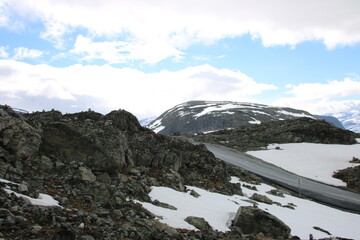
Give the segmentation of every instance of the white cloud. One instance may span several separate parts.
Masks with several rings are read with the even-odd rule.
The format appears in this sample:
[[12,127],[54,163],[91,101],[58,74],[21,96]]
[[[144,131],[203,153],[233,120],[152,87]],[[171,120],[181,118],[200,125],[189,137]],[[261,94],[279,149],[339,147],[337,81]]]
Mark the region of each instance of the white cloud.
[[291,97],[282,98],[278,99],[274,104],[283,106],[287,106],[306,110],[312,112],[310,113],[319,114],[346,112],[360,108],[360,79],[356,78],[346,78],[341,81],[337,80],[329,81],[326,83],[308,83],[296,85],[287,85],[286,87],[290,89],[287,93]]
[[139,43],[130,43],[123,41],[112,41],[94,42],[89,38],[79,35],[76,40],[74,47],[70,52],[83,56],[82,60],[88,60],[88,61],[100,59],[104,60],[110,63],[121,63],[125,62],[130,61],[142,60],[147,63],[156,63],[160,61],[169,57],[181,58],[182,52],[176,49],[165,42],[162,43],[160,38],[158,41]]
[[344,80],[340,81],[337,80],[329,81],[326,83],[310,83],[300,84],[296,86],[288,86],[292,89],[287,93],[294,95],[296,99],[302,101],[318,99],[327,99],[331,98],[351,96],[360,95],[360,80],[358,79],[345,78]]
[[[195,67],[190,67],[176,72],[164,71],[153,73],[144,73],[140,71],[128,68],[119,69],[109,66],[92,66],[74,65],[64,68],[57,68],[46,65],[34,65],[8,60],[0,60],[0,82],[2,94],[15,97],[21,97],[28,96],[54,98],[72,101],[71,105],[78,104],[77,98],[83,96],[90,97],[96,101],[93,106],[85,106],[84,111],[89,107],[102,112],[120,108],[125,109],[141,117],[158,115],[177,104],[194,99],[243,101],[254,97],[264,91],[275,89],[276,86],[258,83],[244,74],[225,69],[217,69],[208,65],[203,65]],[[66,110],[71,112],[71,106]]]
[[0,58],[5,58],[5,59],[9,57],[9,56],[7,51],[8,47],[0,46]]
[[[107,45],[113,40],[115,45],[119,43],[118,39],[127,42],[132,48],[129,59],[134,58],[142,59],[139,53],[151,55],[151,61],[156,62],[168,57],[178,56],[178,51],[183,51],[189,46],[196,43],[210,44],[220,39],[239,36],[250,33],[253,38],[260,38],[265,46],[282,45],[289,45],[294,46],[301,42],[311,40],[323,41],[328,48],[333,48],[339,45],[350,45],[360,42],[360,1],[356,0],[293,0],[262,0],[258,1],[248,0],[239,1],[235,0],[206,0],[192,1],[188,0],[168,1],[157,0],[151,1],[142,0],[126,1],[109,0],[105,2],[101,1],[78,0],[74,2],[69,0],[44,0],[40,1],[19,0],[15,1],[9,1],[2,7],[3,11],[12,11],[23,17],[24,24],[28,18],[41,20],[47,28],[41,37],[58,41],[58,45],[62,45],[64,33],[70,32],[77,28],[88,30],[89,36],[97,36],[108,37]],[[158,58],[154,57],[158,52],[163,53]]]
[[15,55],[14,54],[13,59],[18,59],[33,58],[31,59],[40,57],[45,53],[39,50],[34,49],[30,49],[23,47],[19,47],[14,49]]

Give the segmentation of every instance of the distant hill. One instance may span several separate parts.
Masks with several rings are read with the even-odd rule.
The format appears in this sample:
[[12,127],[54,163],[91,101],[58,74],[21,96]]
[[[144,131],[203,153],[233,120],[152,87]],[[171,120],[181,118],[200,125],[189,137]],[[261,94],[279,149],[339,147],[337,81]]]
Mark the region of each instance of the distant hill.
[[242,126],[257,124],[266,122],[296,118],[301,117],[315,118],[316,117],[306,111],[289,108],[268,106],[263,104],[222,101],[190,101],[176,106],[166,111],[150,123],[147,127],[156,132],[165,135],[172,135],[177,133],[186,134],[205,133],[225,129],[229,129],[238,128]]
[[317,115],[313,115],[318,119],[320,119],[324,120],[329,123],[336,127],[340,128],[341,129],[345,129],[345,128],[341,122],[336,117],[332,116]]
[[351,131],[338,128],[329,123],[319,119],[303,118],[293,118],[288,120],[263,123],[258,125],[250,125],[235,129],[227,130],[222,130],[206,134],[191,135],[190,138],[195,141],[212,143],[222,145],[242,151],[256,150],[260,148],[266,148],[267,145],[273,143],[299,143],[304,142],[311,143],[334,144],[355,144],[356,142],[357,134]]
[[340,120],[343,126],[347,129],[357,133],[360,133],[360,111],[353,111],[349,112],[344,112],[337,114],[333,115]]
[[156,117],[151,117],[147,118],[139,120],[139,122],[141,126],[145,126],[152,122],[155,118],[156,120]]

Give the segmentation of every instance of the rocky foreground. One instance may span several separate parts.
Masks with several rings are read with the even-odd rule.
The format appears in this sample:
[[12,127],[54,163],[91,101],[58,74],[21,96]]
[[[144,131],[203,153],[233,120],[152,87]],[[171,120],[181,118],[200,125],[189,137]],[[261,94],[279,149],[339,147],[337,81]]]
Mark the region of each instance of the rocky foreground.
[[[201,228],[207,224],[203,220],[189,216],[189,222],[202,231],[192,231],[181,229],[175,229],[159,222],[156,217],[134,201],[151,202],[163,207],[170,207],[160,202],[153,202],[148,195],[151,186],[167,186],[179,191],[186,191],[185,185],[197,186],[211,191],[230,195],[242,193],[240,185],[229,183],[230,176],[236,176],[246,181],[257,182],[258,178],[244,171],[227,166],[215,157],[201,145],[196,146],[182,140],[158,135],[147,129],[140,126],[136,118],[125,110],[120,110],[104,115],[91,111],[64,115],[57,111],[43,112],[21,115],[14,111],[8,106],[0,106],[0,179],[0,239],[80,239],[84,240],[101,239],[254,239],[261,231],[265,236],[285,239],[289,237],[289,228],[269,215],[263,216],[257,209],[245,211],[250,218],[240,217],[240,210],[231,231],[225,233]],[[37,198],[46,193],[58,201],[59,206],[44,206],[31,204],[26,196]],[[266,229],[245,227],[241,222],[249,223],[255,217],[267,222]],[[277,233],[277,228],[282,228],[282,236]]]

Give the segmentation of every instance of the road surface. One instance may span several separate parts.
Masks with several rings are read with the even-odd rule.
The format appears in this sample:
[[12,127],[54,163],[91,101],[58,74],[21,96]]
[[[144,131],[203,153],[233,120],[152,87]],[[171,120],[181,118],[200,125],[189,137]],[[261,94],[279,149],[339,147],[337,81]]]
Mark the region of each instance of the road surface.
[[295,174],[251,156],[232,149],[210,144],[205,144],[209,150],[218,158],[230,164],[237,166],[261,176],[266,178],[282,186],[299,193],[316,201],[340,208],[353,211],[360,213],[360,194],[349,191],[336,187],[305,178]]

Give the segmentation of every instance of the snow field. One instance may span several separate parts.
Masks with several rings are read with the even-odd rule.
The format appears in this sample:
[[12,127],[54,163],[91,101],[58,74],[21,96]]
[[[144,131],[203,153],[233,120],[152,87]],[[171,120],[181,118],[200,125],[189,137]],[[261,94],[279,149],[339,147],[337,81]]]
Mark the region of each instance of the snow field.
[[[339,170],[358,165],[359,164],[350,163],[353,157],[360,157],[360,144],[349,145],[329,144],[299,143],[290,143],[288,144],[272,144],[268,146],[268,150],[250,151],[246,153],[258,158],[301,176],[325,183],[337,186],[346,186],[346,183],[338,179],[332,177],[333,173]],[[275,150],[276,146],[280,148],[280,150]]]

